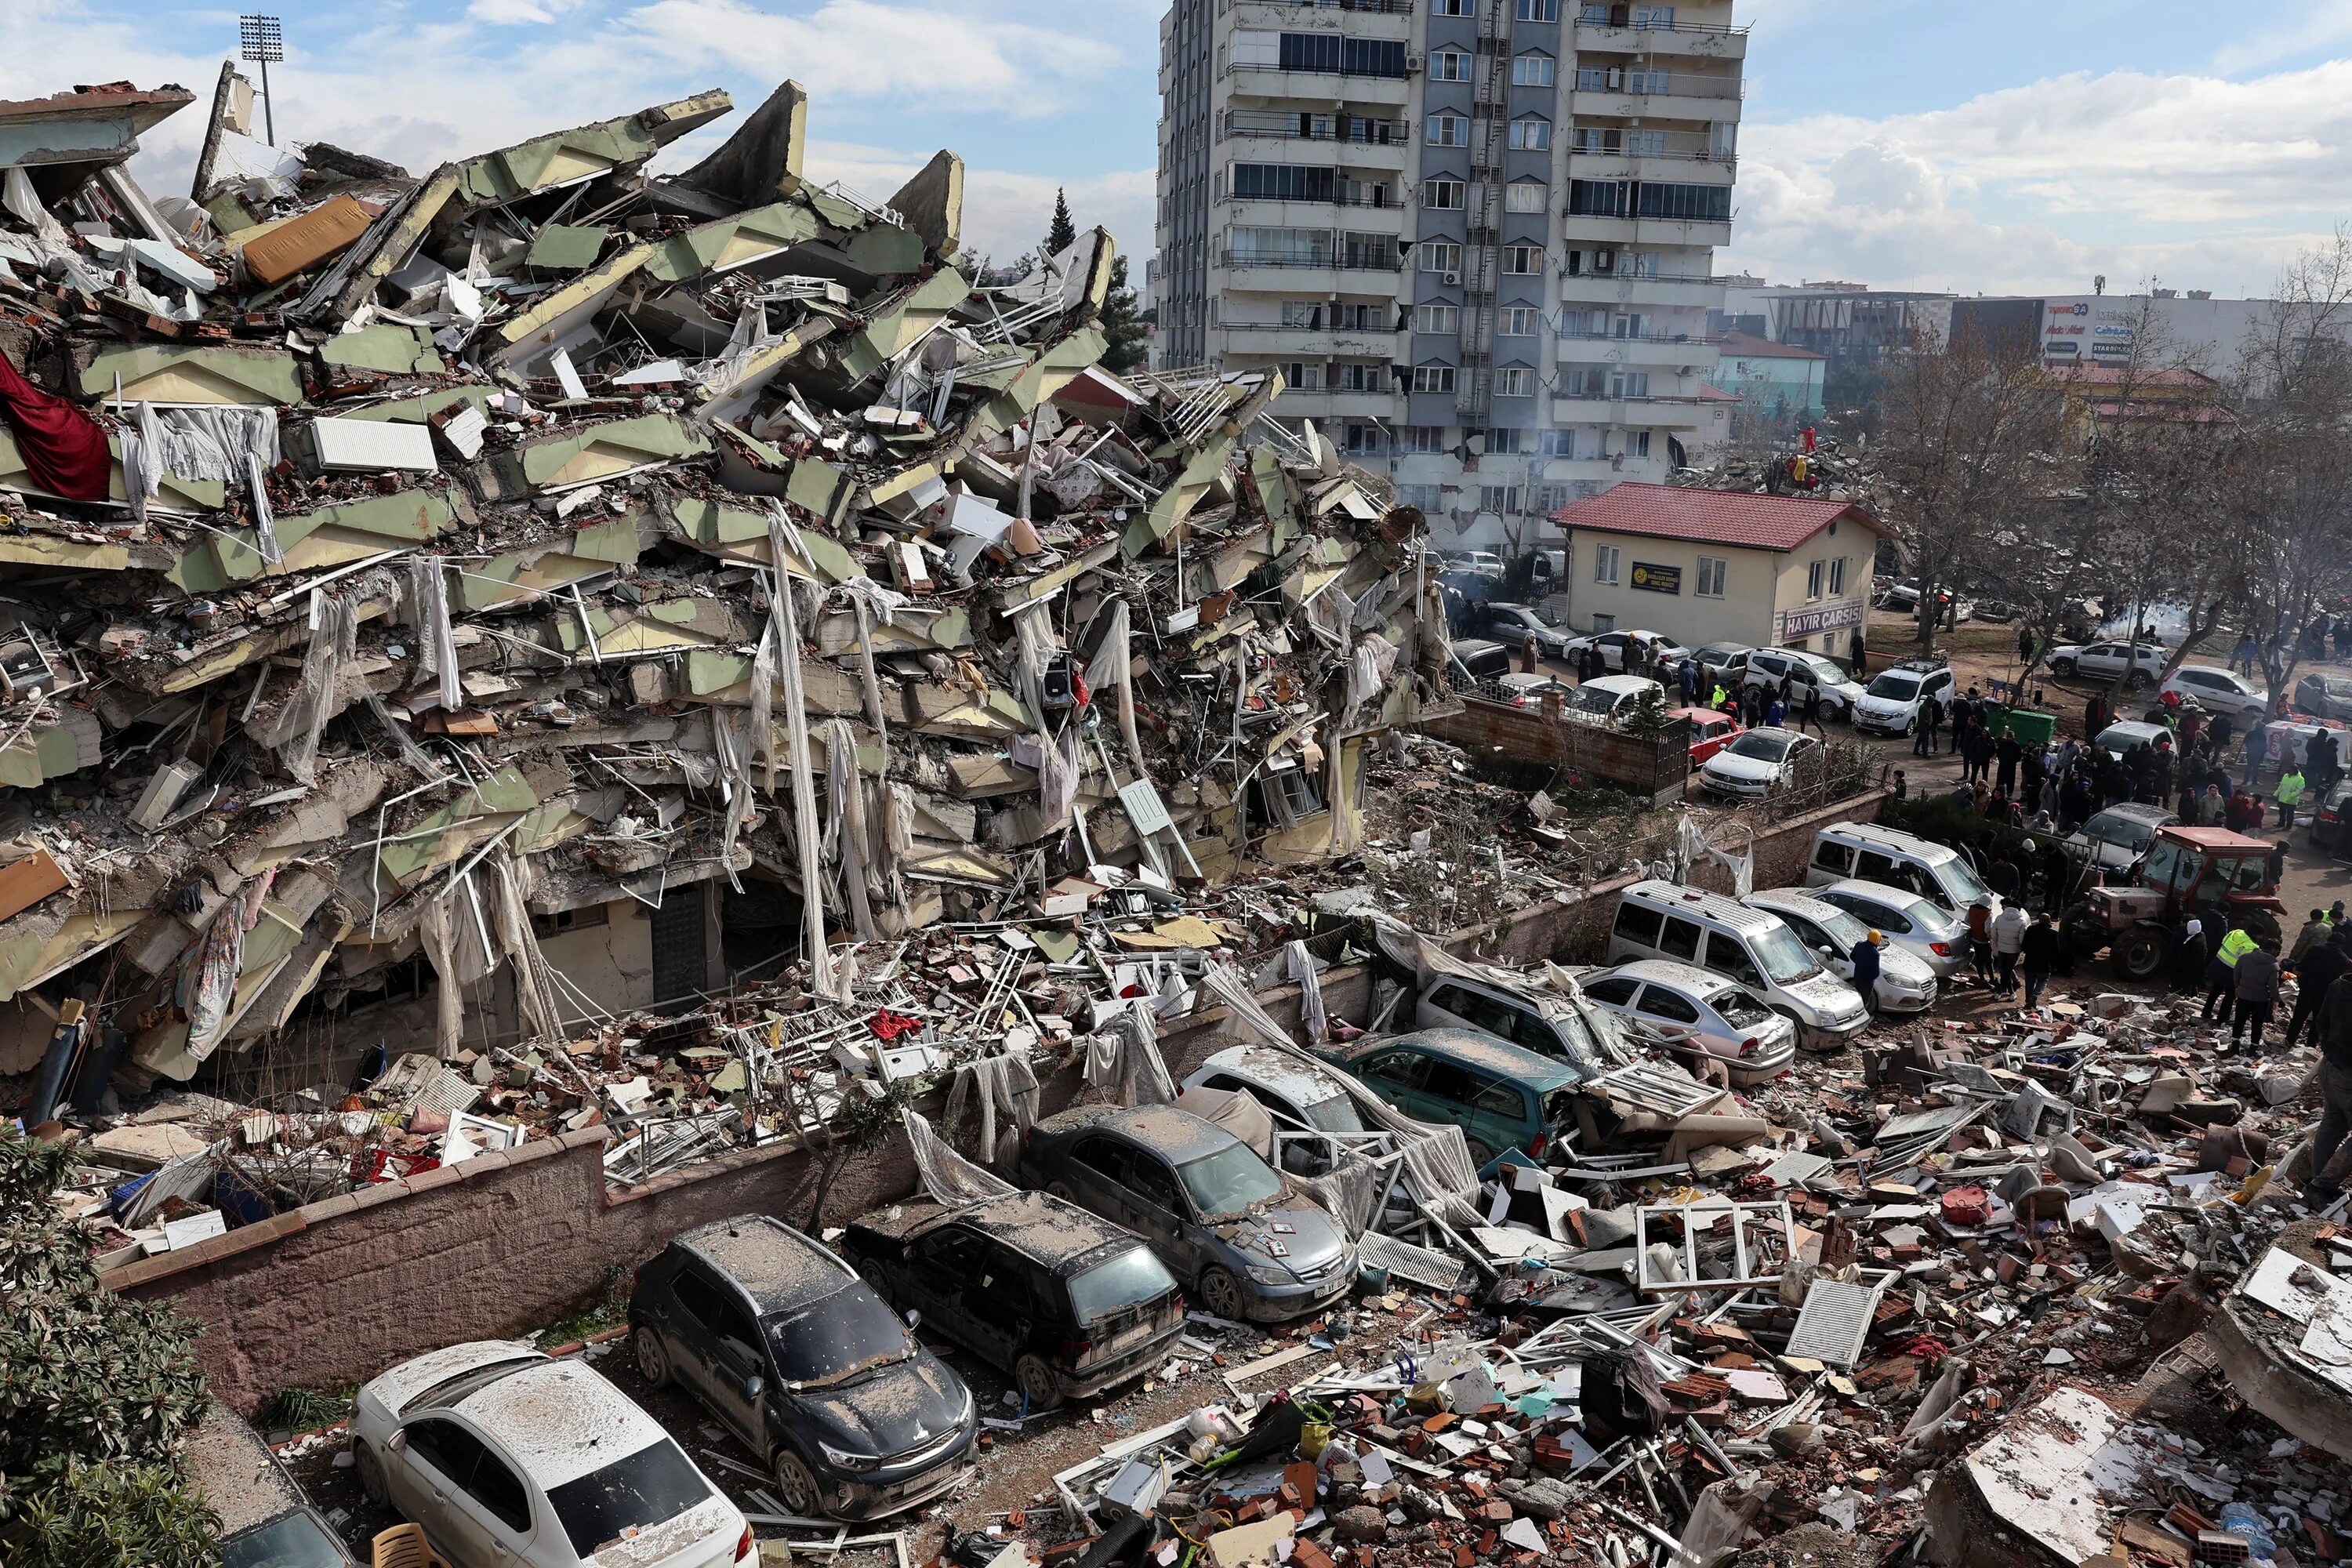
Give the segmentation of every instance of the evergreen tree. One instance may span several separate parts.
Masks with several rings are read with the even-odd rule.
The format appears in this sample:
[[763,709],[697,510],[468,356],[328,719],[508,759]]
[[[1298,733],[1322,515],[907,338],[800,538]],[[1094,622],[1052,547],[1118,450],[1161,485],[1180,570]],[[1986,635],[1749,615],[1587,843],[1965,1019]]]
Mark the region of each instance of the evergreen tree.
[[1048,234],[1042,247],[1047,257],[1058,254],[1075,243],[1076,230],[1064,191],[1057,187],[1056,199]]
[[1109,289],[1097,321],[1108,343],[1100,363],[1105,369],[1118,374],[1144,367],[1147,355],[1146,315],[1139,311],[1136,293],[1129,285],[1127,257],[1120,255],[1114,259]]

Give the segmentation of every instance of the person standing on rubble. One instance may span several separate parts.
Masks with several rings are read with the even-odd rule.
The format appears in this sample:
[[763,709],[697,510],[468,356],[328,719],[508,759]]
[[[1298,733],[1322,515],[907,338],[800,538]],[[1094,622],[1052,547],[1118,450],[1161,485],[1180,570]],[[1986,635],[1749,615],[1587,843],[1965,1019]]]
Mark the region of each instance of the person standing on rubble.
[[2290,962],[2299,988],[2295,1006],[2288,1023],[2283,1043],[2284,1049],[2293,1050],[2308,1027],[2310,1041],[2315,1047],[2323,1043],[2319,1024],[2321,1005],[2336,981],[2352,970],[2352,956],[2344,945],[2352,933],[2336,927],[2324,927],[2325,936]]
[[2201,1015],[2202,1021],[2224,1024],[2231,1023],[2234,1011],[2236,966],[2243,956],[2256,948],[2255,939],[2240,924],[2232,924],[2215,950],[2206,970],[2207,994]]
[[2024,1005],[2029,1010],[2038,1005],[2040,997],[2050,979],[2060,951],[2060,937],[2046,912],[2037,912],[2022,935],[2021,951]]
[[2208,961],[2210,940],[2203,930],[2200,917],[2190,916],[2175,938],[2168,959],[2169,988],[2177,994],[2192,993],[2197,989]]
[[2005,999],[2014,994],[2018,986],[2017,966],[2022,952],[2023,936],[2027,926],[2026,918],[2021,904],[2007,902],[1992,922],[1992,937],[1996,967],[1995,988]]
[[1992,983],[1992,911],[1989,899],[1979,898],[1967,911],[1970,953],[1978,982],[1989,989]]
[[2263,1030],[2269,1025],[2280,988],[2280,967],[2273,942],[2264,940],[2244,952],[2236,963],[2234,973],[2235,1011],[2232,1016],[2231,1044],[2234,1049],[2248,1024],[2252,1026],[2251,1051],[2261,1053]]
[[2305,959],[2315,947],[2327,941],[2333,932],[2325,910],[2315,909],[2310,911],[2305,925],[2299,929],[2284,962],[2285,969],[2291,972],[2299,971]]

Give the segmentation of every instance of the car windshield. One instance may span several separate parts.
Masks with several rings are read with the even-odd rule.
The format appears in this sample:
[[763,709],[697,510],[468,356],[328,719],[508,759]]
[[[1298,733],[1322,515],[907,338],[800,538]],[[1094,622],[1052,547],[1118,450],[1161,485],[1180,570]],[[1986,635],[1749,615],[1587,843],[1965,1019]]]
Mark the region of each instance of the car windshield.
[[1990,891],[1963,858],[1955,855],[1942,864],[1929,868],[1930,874],[1948,896],[1943,900],[1952,910],[1965,910],[1979,900],[1990,899]]
[[666,1523],[712,1497],[711,1488],[672,1439],[665,1436],[648,1447],[549,1490],[548,1500],[577,1557],[585,1560],[624,1538],[625,1533]]
[[906,1359],[913,1354],[917,1345],[890,1309],[862,1281],[801,1309],[763,1321],[781,1377],[797,1386],[813,1386],[839,1382],[877,1365]]
[[2095,814],[2084,826],[2083,832],[2094,840],[2123,846],[2136,852],[2144,851],[2154,837],[2155,825],[2143,817],[2110,810]]
[[1767,735],[1759,732],[1751,731],[1742,735],[1727,747],[1730,755],[1756,760],[1777,763],[1783,759],[1794,738],[1783,735]]
[[1801,661],[1811,669],[1817,683],[1832,687],[1843,684],[1847,679],[1845,671],[1826,658],[1817,655],[1809,655]]
[[1951,924],[1954,919],[1953,913],[1927,898],[1919,897],[1895,906],[1916,924],[1926,928],[1939,928]]
[[1866,694],[1874,697],[1902,701],[1908,701],[1916,696],[1920,684],[1919,679],[1913,675],[1889,671],[1881,674],[1869,684]]
[[1808,907],[1805,916],[1817,925],[1843,949],[1850,950],[1855,943],[1866,942],[1869,927],[1848,911],[1824,902],[1818,908]]
[[336,1539],[309,1511],[296,1511],[246,1531],[223,1544],[218,1561],[223,1568],[344,1568],[349,1561]]
[[1282,1193],[1280,1179],[1254,1151],[1237,1142],[1217,1152],[1178,1167],[1178,1175],[1193,1205],[1205,1219],[1244,1214],[1255,1205],[1272,1200]]
[[1747,945],[1768,977],[1780,984],[1794,984],[1818,975],[1822,972],[1817,960],[1790,929],[1777,924],[1766,931],[1749,935]]
[[1708,999],[1710,1005],[1725,1021],[1738,1027],[1745,1028],[1767,1022],[1773,1015],[1753,995],[1742,989],[1731,988],[1717,994]]
[[1150,1249],[1138,1246],[1071,1279],[1070,1285],[1072,1303],[1081,1326],[1140,1303],[1152,1300],[1177,1288],[1175,1280]]
[[1303,1114],[1311,1124],[1320,1131],[1331,1133],[1360,1133],[1366,1131],[1352,1100],[1344,1093],[1304,1106]]

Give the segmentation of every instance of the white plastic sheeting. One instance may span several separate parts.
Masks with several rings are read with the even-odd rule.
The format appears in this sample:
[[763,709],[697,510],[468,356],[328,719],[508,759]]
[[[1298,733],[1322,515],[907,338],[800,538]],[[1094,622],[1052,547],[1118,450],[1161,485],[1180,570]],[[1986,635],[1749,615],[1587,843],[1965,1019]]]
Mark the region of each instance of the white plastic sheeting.
[[954,1208],[1016,1193],[1017,1189],[999,1177],[967,1160],[940,1139],[924,1117],[908,1108],[900,1114],[923,1192],[933,1201]]

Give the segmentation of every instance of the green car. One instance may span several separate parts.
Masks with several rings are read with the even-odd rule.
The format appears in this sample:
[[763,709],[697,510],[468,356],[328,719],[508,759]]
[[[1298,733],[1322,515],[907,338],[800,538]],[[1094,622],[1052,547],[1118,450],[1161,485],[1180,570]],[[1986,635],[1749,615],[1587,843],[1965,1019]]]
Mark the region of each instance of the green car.
[[1580,1076],[1567,1062],[1538,1055],[1477,1029],[1439,1027],[1357,1043],[1343,1050],[1323,1052],[1323,1058],[1360,1079],[1384,1100],[1419,1121],[1461,1127],[1475,1163],[1483,1168],[1499,1153],[1514,1148],[1541,1157],[1556,1128],[1572,1120],[1572,1097]]

